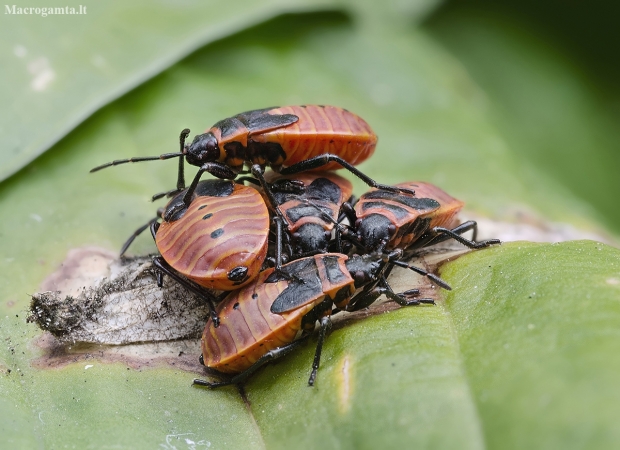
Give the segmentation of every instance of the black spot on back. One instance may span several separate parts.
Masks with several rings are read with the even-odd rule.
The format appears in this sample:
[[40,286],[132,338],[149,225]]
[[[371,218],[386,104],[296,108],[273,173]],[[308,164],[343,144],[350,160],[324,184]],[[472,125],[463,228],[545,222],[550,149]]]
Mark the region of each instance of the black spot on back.
[[343,273],[339,264],[340,257],[330,255],[328,256],[323,256],[322,260],[325,266],[328,280],[333,284],[337,284],[342,282],[348,278],[348,274]]
[[237,115],[235,118],[241,122],[247,128],[250,133],[257,133],[266,130],[288,126],[298,121],[299,120],[298,116],[291,114],[268,114],[268,111],[275,108],[270,108],[265,110],[259,110],[251,111]]
[[236,117],[230,117],[232,118],[227,118],[220,121],[215,124],[213,128],[218,128],[221,130],[221,134],[222,140],[229,136],[235,133],[240,129],[245,127],[242,121],[241,121]]
[[362,196],[361,199],[377,199],[388,200],[402,204],[417,210],[425,211],[426,210],[433,210],[439,208],[440,204],[436,200],[429,198],[422,198],[407,196],[382,190],[376,190],[367,193]]
[[327,178],[316,178],[306,189],[306,196],[311,199],[318,199],[327,201],[331,203],[338,203],[341,198],[341,190],[339,186]]
[[312,282],[308,281],[304,283],[294,282],[290,282],[286,289],[279,294],[274,301],[271,307],[271,313],[278,314],[293,310],[323,295],[322,284],[317,276]]
[[385,210],[393,213],[396,218],[401,219],[405,218],[409,215],[409,211],[403,208],[393,205],[381,202],[363,202],[362,205],[362,210],[365,211],[369,209],[377,208],[381,210]]
[[281,205],[285,203],[290,200],[298,198],[299,196],[293,193],[288,192],[276,191],[272,191],[274,197],[277,204]]
[[288,208],[285,212],[288,219],[294,224],[304,217],[318,217],[322,219],[320,212],[321,210],[329,216],[331,216],[332,212],[329,208],[318,205],[320,210],[320,211],[313,205],[300,204],[294,207]]
[[[205,180],[198,183],[195,193],[196,196],[207,197],[225,197],[229,196],[233,193],[234,189],[234,182],[231,180],[214,180]],[[185,191],[178,195],[182,198],[185,192]]]
[[214,215],[211,213],[206,214],[205,216],[203,216],[202,220],[205,220],[210,218]]
[[[198,183],[193,196],[192,201],[197,197],[223,197],[230,196],[234,189],[234,183],[230,180],[205,180]],[[163,216],[165,221],[172,222],[178,220],[184,215],[187,209],[183,201],[183,199],[187,191],[187,189],[178,194],[171,200],[167,206]],[[202,205],[197,209],[203,209],[209,205]]]
[[216,238],[217,238],[223,234],[224,234],[224,232],[223,228],[218,228],[220,229],[217,229],[210,234],[211,238],[215,239]]
[[294,261],[282,266],[280,272],[274,271],[265,281],[265,283],[273,283],[284,280],[290,280],[294,278],[302,278],[307,274],[311,274],[318,271],[313,257],[306,257]]
[[271,307],[271,313],[280,314],[294,309],[315,299],[323,295],[322,283],[319,276],[315,261],[313,257],[309,257],[294,261],[283,266],[280,274],[274,271],[265,281],[264,283],[280,281],[284,279],[288,280],[288,285],[275,299]]

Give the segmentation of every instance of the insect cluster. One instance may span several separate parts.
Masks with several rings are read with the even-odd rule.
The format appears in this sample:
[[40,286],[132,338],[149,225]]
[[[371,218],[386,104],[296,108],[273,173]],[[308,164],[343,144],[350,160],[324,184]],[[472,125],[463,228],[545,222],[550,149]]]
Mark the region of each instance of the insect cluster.
[[[157,283],[162,286],[164,274],[205,300],[211,311],[203,334],[201,363],[221,375],[222,381],[193,380],[195,384],[211,387],[241,383],[265,363],[289,353],[308,338],[318,323],[319,333],[309,384],[314,385],[320,360],[322,346],[331,323],[330,316],[340,311],[351,312],[366,308],[383,295],[403,306],[435,303],[432,299],[421,298],[418,289],[395,293],[386,279],[395,266],[404,267],[426,277],[440,288],[451,289],[440,277],[405,262],[419,250],[452,238],[473,250],[500,243],[497,239],[476,242],[476,222],[470,221],[459,224],[456,216],[464,204],[430,183],[408,182],[392,186],[378,183],[354,166],[372,156],[378,139],[366,121],[346,110],[332,106],[310,105],[269,108],[245,112],[221,121],[186,145],[189,130],[181,131],[179,152],[150,157],[138,157],[115,161],[96,167],[94,171],[122,163],[179,158],[177,188],[154,196],[154,200],[168,195],[172,200],[154,218],[134,232],[120,251],[123,255],[138,234],[149,228],[160,253],[153,262],[159,273]],[[370,186],[370,190],[355,201],[351,183],[331,170],[344,168]],[[184,161],[199,168],[189,187],[185,186]],[[217,178],[200,181],[206,171]],[[466,231],[473,231],[473,240],[462,237]]]

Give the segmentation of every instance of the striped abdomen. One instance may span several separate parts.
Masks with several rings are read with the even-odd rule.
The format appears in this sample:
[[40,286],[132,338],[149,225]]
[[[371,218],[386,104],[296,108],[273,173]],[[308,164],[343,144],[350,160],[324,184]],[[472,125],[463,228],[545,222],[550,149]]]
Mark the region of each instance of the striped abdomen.
[[436,226],[447,226],[453,223],[456,215],[463,206],[463,202],[453,198],[437,187],[428,183],[420,182],[405,182],[395,186],[412,189],[416,192],[415,197],[374,189],[363,195],[355,206],[357,218],[362,221],[366,220],[373,221],[373,216],[383,216],[395,229],[386,247],[387,249],[406,248],[423,234],[426,230]]
[[[246,284],[258,274],[267,252],[269,225],[269,216],[267,208],[259,192],[253,188],[235,184],[231,194],[223,197],[199,196],[193,199],[186,213],[178,220],[170,222],[163,221],[156,234],[156,244],[163,258],[177,271],[186,277],[205,287],[218,290],[232,290]],[[228,279],[230,271],[238,267],[247,268],[247,276],[241,281]]]
[[[292,233],[296,232],[302,226],[309,223],[316,224],[328,231],[333,229],[335,220],[337,221],[342,204],[351,198],[353,188],[351,182],[333,172],[303,172],[298,174],[285,176],[272,172],[266,173],[266,179],[270,184],[281,180],[291,180],[302,182],[304,186],[304,192],[300,194],[273,191],[276,200],[288,223],[288,230]],[[325,214],[332,218],[332,222],[323,216],[317,207]]]
[[416,197],[426,197],[434,199],[440,204],[440,208],[427,215],[431,220],[429,228],[438,227],[446,227],[450,228],[456,225],[456,216],[460,211],[465,203],[451,196],[438,187],[429,183],[420,182],[414,183],[406,183],[398,184],[399,187],[405,187],[415,185]]
[[249,285],[229,295],[217,308],[220,324],[218,328],[213,327],[211,319],[207,322],[202,339],[202,347],[205,366],[226,373],[239,373],[246,369],[270,350],[292,342],[301,328],[302,319],[316,304],[310,303],[284,314],[274,314],[269,311],[274,299],[287,287],[288,282],[284,280],[274,283],[262,283],[273,272],[273,268],[263,272]]
[[[226,373],[237,373],[245,370],[268,351],[292,342],[304,324],[302,319],[328,296],[332,299],[341,301],[351,296],[354,290],[354,282],[346,268],[347,256],[338,254],[324,254],[300,259],[282,266],[282,272],[286,275],[277,280],[268,280],[274,269],[265,270],[249,285],[231,294],[218,305],[219,327],[214,328],[211,319],[207,322],[202,339],[203,360],[207,367]],[[281,306],[282,311],[277,313],[270,312],[277,305]]]
[[[305,105],[307,106],[295,106],[281,107],[269,110],[267,114],[292,114],[300,117],[297,122],[282,128],[250,135],[251,140],[261,143],[279,143],[286,155],[283,165],[288,166],[325,153],[331,153],[339,156],[355,166],[370,157],[374,151],[377,141],[377,137],[366,121],[354,114],[344,109],[331,106]],[[333,170],[342,168],[337,163],[332,162],[325,166],[321,166],[320,170]]]

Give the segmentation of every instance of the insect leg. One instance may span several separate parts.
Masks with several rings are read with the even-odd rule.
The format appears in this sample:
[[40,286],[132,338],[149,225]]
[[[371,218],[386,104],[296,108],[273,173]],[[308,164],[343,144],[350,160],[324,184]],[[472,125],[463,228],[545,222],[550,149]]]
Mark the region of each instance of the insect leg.
[[223,164],[215,162],[209,162],[201,166],[194,178],[184,197],[183,201],[188,205],[198,184],[203,173],[207,172],[219,179],[234,179],[237,175],[237,173],[227,166]]
[[281,271],[282,263],[282,221],[280,217],[276,216],[273,219],[276,229],[276,242],[275,255],[276,253],[275,262],[275,270],[279,272]]
[[[335,239],[336,253],[347,253],[348,251],[342,251],[343,249],[342,239],[343,237],[350,243],[367,252],[367,250],[355,236],[354,233],[351,233],[352,228],[348,225],[344,225],[340,222],[345,219],[346,212],[339,214],[338,220],[334,220],[331,216],[323,211],[320,206],[308,199],[299,199],[304,203],[314,207],[323,220],[334,224],[336,231]],[[343,206],[349,204],[344,202]]]
[[162,198],[167,197],[171,197],[177,194],[182,191],[180,191],[176,188],[169,191],[159,193],[152,196],[151,201],[154,202]]
[[381,288],[375,285],[377,284],[375,283],[365,286],[362,291],[356,294],[351,300],[344,308],[345,311],[350,312],[357,311],[365,308],[369,306],[377,300],[382,294]]
[[136,230],[134,232],[127,240],[123,245],[120,252],[120,257],[122,257],[136,238],[143,232],[148,228],[158,221],[161,216],[159,215],[148,222],[140,227]]
[[219,318],[215,309],[214,302],[216,299],[209,291],[189,280],[188,280],[176,273],[163,258],[160,256],[153,258],[153,265],[159,270],[167,275],[187,289],[205,300],[209,308],[210,316],[216,329],[219,325]]
[[413,306],[421,304],[435,304],[434,299],[430,298],[417,298],[411,299],[411,297],[415,297],[420,293],[418,289],[411,289],[397,294],[393,292],[393,291],[386,278],[382,276],[381,283],[381,288],[384,289],[384,293],[386,297],[402,306]]
[[377,300],[382,295],[386,295],[387,298],[394,301],[402,306],[415,306],[421,304],[435,304],[435,300],[428,298],[419,298],[411,299],[410,297],[419,295],[419,289],[412,289],[398,294],[394,293],[391,287],[384,277],[382,277],[380,286],[376,286],[366,292],[361,292],[356,296],[355,301],[349,304],[345,309],[346,311],[351,312],[363,309],[369,306]]
[[[435,227],[427,232],[419,241],[414,244],[416,248],[421,248],[443,242],[449,239],[453,239],[471,249],[478,249],[501,243],[500,239],[492,239],[476,242],[477,228],[477,223],[474,221],[467,221],[452,229],[448,229],[441,227]],[[474,233],[471,241],[461,236],[464,233],[471,230],[472,229]]]
[[439,277],[420,268],[405,263],[401,261],[393,261],[392,263],[400,267],[406,268],[411,270],[423,276],[425,276],[439,286],[447,290],[452,290],[452,288],[443,280]]
[[[155,194],[152,198],[152,201],[155,201],[161,198],[166,197],[171,197],[185,189],[184,166],[184,157],[179,157],[178,175],[176,189],[175,189],[162,193]],[[180,142],[180,153],[183,155],[185,152],[185,141],[190,132],[190,130],[186,128],[180,134],[179,140]]]
[[327,333],[331,327],[331,320],[329,316],[323,316],[320,321],[319,335],[316,349],[312,367],[312,371],[308,381],[308,386],[313,386],[316,378],[318,369],[319,367],[323,344]]
[[260,186],[260,182],[254,178],[252,177],[243,176],[235,179],[235,182],[239,183],[243,183],[242,184],[246,182],[251,183],[254,185],[256,185]]
[[[341,215],[343,215],[348,219],[350,226],[354,226],[357,220],[357,216],[355,210],[353,206],[357,201],[353,195],[348,201],[343,203],[340,209]],[[339,216],[338,222],[342,222]]]
[[310,170],[318,168],[331,162],[336,162],[356,176],[369,186],[375,188],[385,190],[390,192],[407,194],[408,195],[415,195],[415,191],[410,189],[400,188],[388,185],[378,183],[374,180],[337,155],[331,154],[325,154],[307,159],[299,162],[281,170],[280,173],[283,175],[288,175]]
[[[177,184],[176,188],[179,192],[185,189],[184,166],[184,158],[180,158],[179,162]],[[185,153],[185,141],[190,132],[190,129],[186,128],[182,130],[179,137],[180,149],[180,153]]]
[[259,181],[262,188],[272,208],[275,212],[282,222],[282,224],[286,224],[287,222],[283,214],[280,209],[277,201],[276,201],[271,188],[267,182],[264,177],[264,169],[258,164],[253,164],[251,168],[251,172],[254,177]]
[[[161,224],[159,222],[155,221],[154,221],[152,222],[151,223],[150,230],[153,240],[156,240],[156,234]],[[161,215],[163,215],[163,209],[161,212]],[[159,214],[160,214],[159,210],[158,213]]]

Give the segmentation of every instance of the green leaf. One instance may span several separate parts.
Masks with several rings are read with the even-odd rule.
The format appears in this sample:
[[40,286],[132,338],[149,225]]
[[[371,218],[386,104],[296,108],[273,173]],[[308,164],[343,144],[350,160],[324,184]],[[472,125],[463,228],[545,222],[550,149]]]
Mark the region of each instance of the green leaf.
[[489,448],[613,448],[620,437],[616,422],[620,409],[620,387],[617,382],[620,365],[620,302],[620,250],[593,241],[574,241],[558,244],[535,244],[520,242],[466,255],[442,269],[442,275],[456,287],[446,300],[459,341],[463,364],[483,427],[485,441]]
[[575,241],[559,244],[514,243],[468,254],[445,266],[441,274],[454,288],[444,303],[434,307],[400,309],[347,326],[331,334],[324,356],[319,381],[314,390],[304,386],[312,357],[312,348],[263,371],[247,388],[253,412],[269,448],[284,448],[309,442],[308,447],[385,448],[423,447],[436,448],[612,448],[619,437],[615,423],[620,411],[620,388],[617,382],[620,360],[618,332],[620,321],[620,250],[590,241]]
[[[523,383],[512,374],[525,370],[523,354],[504,352],[496,336],[510,333],[512,325],[538,325],[512,302],[524,300],[518,292],[537,281],[535,292],[548,292],[547,300],[526,310],[546,318],[541,343],[572,326],[576,335],[588,337],[587,311],[578,303],[590,291],[595,299],[616,295],[617,249],[593,244],[569,243],[556,246],[507,245],[460,258],[445,268],[442,275],[455,289],[443,305],[395,310],[338,328],[328,337],[316,388],[305,386],[314,350],[311,343],[278,364],[264,368],[246,385],[244,398],[234,387],[210,391],[189,386],[194,374],[162,362],[149,346],[113,349],[124,356],[110,362],[110,348],[98,347],[88,353],[59,348],[50,356],[36,327],[24,324],[29,297],[74,247],[97,246],[116,251],[130,233],[154,215],[156,206],[148,202],[150,195],[175,186],[175,161],[127,165],[88,175],[89,168],[114,159],[176,151],[179,131],[188,126],[197,132],[239,111],[277,104],[327,103],[345,107],[367,119],[381,137],[377,153],[361,169],[383,183],[426,178],[467,202],[469,209],[504,219],[547,225],[543,217],[595,230],[595,214],[561,185],[520,157],[521,148],[507,139],[493,121],[480,88],[457,61],[423,31],[390,27],[384,16],[370,27],[369,9],[349,16],[339,13],[286,15],[208,46],[98,112],[40,158],[0,185],[0,236],[3,251],[0,260],[0,336],[5,344],[0,349],[0,434],[14,447],[109,446],[133,448],[208,446],[237,448],[332,447],[354,448],[423,446],[433,448],[518,447],[527,439],[552,447],[555,434],[566,429],[578,436],[565,446],[601,446],[614,436],[615,405],[597,392],[617,394],[608,375],[617,365],[614,343],[589,339],[591,355],[575,352],[546,354],[530,342],[527,332],[514,333],[514,343],[530,348],[542,367],[531,374],[558,381],[545,386],[561,404],[596,412],[577,424],[554,403],[527,409],[521,399],[540,398],[537,382]],[[603,320],[595,331],[612,336],[618,325],[611,303],[588,303]],[[492,299],[476,310],[481,321],[491,313],[503,318],[501,327],[490,321],[472,331],[466,324],[477,318],[465,310],[486,297]],[[145,235],[132,248],[137,255],[155,250]],[[506,268],[499,280],[488,276],[488,266]],[[193,341],[186,352],[197,357],[200,347]],[[598,392],[587,391],[587,380],[595,380]],[[576,295],[558,286],[570,280]],[[59,364],[65,350],[75,362]],[[535,278],[522,271],[538,266]],[[498,403],[510,420],[496,414]],[[367,188],[356,181],[358,195]],[[487,356],[495,371],[486,371]],[[397,286],[410,287],[410,278]]]
[[260,1],[235,0],[223,3],[198,1],[175,3],[141,1],[128,4],[118,1],[65,7],[75,9],[74,13],[60,14],[46,2],[36,1],[23,5],[6,5],[0,34],[7,47],[0,57],[4,77],[0,92],[0,99],[5,106],[3,121],[4,126],[0,129],[0,181],[11,175],[48,149],[97,110],[155,76],[201,47],[281,14],[308,11],[350,8],[366,23],[376,22],[378,18],[405,26],[410,19],[428,14],[438,0],[425,0],[409,6],[397,1],[385,2],[379,6],[373,2],[314,0],[264,0]]
[[317,383],[312,389],[306,385],[315,349],[310,345],[287,360],[268,368],[248,384],[247,390],[253,414],[269,448],[359,448],[449,448],[480,449],[485,447],[476,410],[462,365],[450,318],[442,306],[400,309],[348,325],[333,332],[327,340],[323,353]]
[[49,2],[35,1],[21,6],[5,5],[12,13],[4,12],[1,33],[5,47],[0,60],[3,70],[3,83],[0,89],[0,98],[5,106],[0,134],[0,158],[3,162],[0,172],[0,180],[5,179],[46,150],[100,108],[151,78],[202,46],[283,13],[329,7],[328,3],[320,0],[289,1],[267,0],[260,2],[237,0],[227,2],[224,8],[210,2],[145,2],[101,2],[83,6],[83,15],[50,15],[43,17],[27,12],[20,14],[19,8],[34,9],[49,8]]
[[[432,36],[457,58],[484,92],[483,102],[488,110],[489,121],[502,135],[508,145],[518,150],[519,157],[528,161],[539,170],[535,175],[553,179],[565,186],[570,196],[584,200],[597,210],[602,222],[617,233],[620,229],[620,210],[615,207],[616,193],[620,191],[620,179],[610,167],[620,167],[617,93],[600,82],[601,76],[590,69],[589,61],[569,52],[574,49],[569,41],[567,49],[554,44],[557,38],[546,29],[529,23],[526,19],[511,13],[510,2],[503,6],[490,2],[476,5],[454,4],[434,17],[426,26]],[[538,19],[548,23],[550,28],[557,26],[557,10],[546,11],[545,6],[540,6],[541,11],[549,15]],[[600,43],[589,43],[599,49]],[[571,8],[566,14],[575,14]]]

